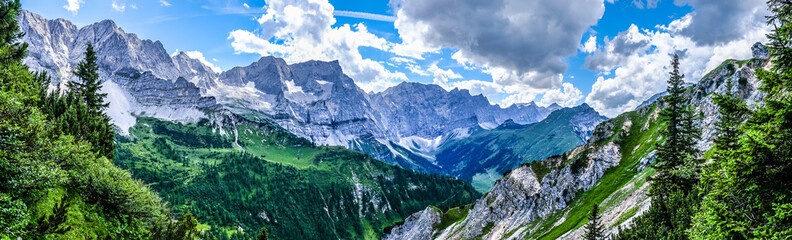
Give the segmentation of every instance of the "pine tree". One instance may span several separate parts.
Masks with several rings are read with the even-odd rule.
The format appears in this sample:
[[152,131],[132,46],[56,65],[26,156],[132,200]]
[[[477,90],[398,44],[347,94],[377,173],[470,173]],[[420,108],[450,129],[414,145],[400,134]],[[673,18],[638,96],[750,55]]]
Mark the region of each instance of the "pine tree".
[[98,74],[99,67],[96,62],[97,58],[93,46],[89,43],[86,49],[85,55],[85,59],[79,63],[77,69],[73,72],[80,80],[79,82],[71,81],[68,83],[68,87],[82,97],[85,103],[91,112],[96,113],[102,112],[107,108],[109,104],[103,101],[108,94],[99,92],[102,84]]
[[267,240],[268,238],[268,233],[266,227],[267,226],[263,226],[260,230],[257,235],[257,240]]
[[19,14],[18,9],[21,9],[21,5],[19,0],[14,0],[10,1],[4,0],[0,2],[0,63],[19,62],[23,59],[27,51],[27,43],[23,43],[17,40],[24,36],[24,33],[20,31],[20,29],[17,23],[17,18]]
[[[732,91],[733,85],[732,81],[728,80],[725,85],[726,90],[725,94],[716,94],[712,99],[719,108],[720,119],[714,125],[719,134],[714,140],[714,155],[711,163],[705,167],[699,186],[700,195],[703,195],[701,206],[695,215],[690,233],[692,238],[719,239],[734,239],[747,238],[735,225],[729,226],[723,221],[715,220],[725,218],[734,213],[726,208],[728,199],[734,199],[735,189],[728,177],[734,169],[735,155],[740,148],[739,139],[741,134],[740,125],[751,114],[745,102]],[[711,231],[707,229],[720,229],[717,231]]]
[[598,205],[594,205],[588,217],[589,222],[585,225],[585,231],[583,239],[588,240],[597,240],[604,239],[604,229],[600,225],[600,219]]
[[679,71],[679,58],[675,53],[672,63],[672,70],[668,81],[667,96],[663,99],[667,105],[660,114],[666,121],[666,126],[661,133],[665,137],[665,141],[657,147],[657,161],[653,167],[659,172],[653,179],[652,193],[655,197],[664,198],[670,192],[680,189],[687,191],[691,190],[696,180],[696,175],[698,159],[698,152],[695,147],[695,141],[698,135],[698,130],[695,126],[694,121],[695,114],[693,108],[685,104],[689,101],[684,95],[685,89],[683,88],[684,76]]

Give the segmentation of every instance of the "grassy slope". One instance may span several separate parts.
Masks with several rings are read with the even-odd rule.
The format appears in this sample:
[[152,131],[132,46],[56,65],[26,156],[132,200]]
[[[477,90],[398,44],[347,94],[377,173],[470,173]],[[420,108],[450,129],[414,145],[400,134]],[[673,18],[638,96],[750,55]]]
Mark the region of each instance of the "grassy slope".
[[572,109],[563,109],[554,112],[544,120],[537,123],[525,125],[513,124],[503,125],[491,130],[480,130],[472,132],[470,137],[445,143],[441,145],[437,155],[438,163],[445,169],[452,169],[450,174],[472,182],[476,189],[483,192],[488,191],[503,173],[518,166],[523,163],[535,161],[566,152],[584,143],[575,133],[573,127],[569,125],[570,119],[579,112]]
[[[622,158],[618,166],[608,169],[595,186],[587,191],[577,194],[574,200],[569,203],[568,207],[531,224],[537,229],[527,236],[531,239],[555,239],[568,232],[583,226],[587,221],[587,214],[593,204],[597,204],[606,209],[624,199],[623,197],[612,198],[607,204],[603,201],[629,183],[635,181],[645,181],[641,176],[645,175],[637,172],[640,160],[656,148],[656,142],[660,139],[658,130],[660,126],[659,122],[651,118],[651,114],[655,112],[656,104],[652,104],[644,115],[636,112],[628,112],[612,120],[615,126],[623,126],[626,120],[630,120],[632,124],[629,130],[619,129],[609,138],[598,141],[595,145],[602,145],[613,142],[619,145],[622,154]],[[648,130],[642,130],[646,121],[650,121]],[[642,172],[654,171],[650,168]]]
[[191,211],[202,221],[211,225],[210,233],[220,238],[239,233],[238,228],[245,229],[246,237],[252,237],[261,226],[266,226],[273,238],[296,239],[302,238],[315,239],[334,235],[343,238],[376,238],[384,228],[429,205],[436,205],[446,208],[467,203],[479,196],[468,183],[445,177],[417,173],[377,161],[366,155],[337,147],[316,147],[307,140],[295,137],[273,125],[249,121],[236,126],[239,137],[235,138],[234,129],[223,128],[230,136],[223,136],[207,120],[191,124],[172,123],[150,118],[140,118],[132,129],[130,138],[120,138],[116,161],[119,165],[131,170],[135,176],[147,182],[174,206],[177,213]]

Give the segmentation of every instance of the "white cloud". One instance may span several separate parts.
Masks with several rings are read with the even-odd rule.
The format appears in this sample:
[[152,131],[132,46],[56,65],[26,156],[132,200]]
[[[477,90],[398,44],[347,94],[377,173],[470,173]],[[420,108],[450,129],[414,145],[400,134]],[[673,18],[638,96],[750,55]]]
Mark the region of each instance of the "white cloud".
[[168,7],[172,5],[171,4],[165,0],[160,0],[161,7],[162,6]]
[[114,0],[111,5],[114,10],[120,12],[124,12],[126,8],[125,4],[121,3],[123,4],[118,5],[115,0]]
[[81,0],[66,0],[67,4],[62,7],[74,15],[76,15],[77,14],[80,7],[80,4],[85,3]]
[[597,37],[593,35],[589,37],[589,38],[584,44],[579,47],[579,50],[586,53],[592,53],[596,50],[597,46],[596,44]]
[[452,82],[451,85],[454,88],[463,89],[467,89],[473,95],[483,94],[485,96],[490,96],[495,94],[502,93],[503,91],[501,86],[492,82],[477,80],[467,80],[463,81]]
[[[716,67],[723,61],[729,59],[747,59],[751,57],[751,52],[750,48],[753,43],[766,41],[767,28],[756,28],[744,33],[740,39],[733,40],[720,45],[705,45],[699,44],[689,37],[664,31],[671,28],[686,28],[690,22],[690,18],[682,18],[674,21],[667,26],[658,26],[656,30],[643,29],[639,30],[635,26],[631,26],[627,31],[621,33],[611,41],[606,41],[606,45],[587,58],[585,66],[591,69],[603,71],[592,87],[591,93],[586,97],[586,102],[599,112],[609,117],[613,117],[623,112],[632,110],[642,102],[657,93],[665,91],[671,57],[675,53],[680,54],[680,71],[684,74],[686,82],[696,82],[708,72]],[[644,44],[630,45],[638,42],[644,42]]]
[[366,91],[380,91],[401,81],[408,80],[403,73],[389,71],[380,63],[363,57],[359,52],[359,47],[369,47],[389,52],[392,44],[368,31],[365,25],[361,24],[350,25],[346,24],[336,27],[331,27],[337,21],[333,16],[334,8],[325,0],[272,0],[267,2],[266,12],[258,20],[261,26],[259,35],[243,30],[236,30],[231,32],[228,38],[232,40],[232,46],[237,53],[257,53],[263,56],[271,55],[284,58],[287,62],[292,63],[314,60],[330,61],[338,60],[346,74],[353,78],[360,87]]
[[449,89],[450,88],[449,83],[449,79],[458,79],[462,78],[462,76],[450,69],[442,70],[444,69],[439,68],[436,64],[432,64],[427,71],[431,73],[434,78],[433,83],[442,87]]
[[502,100],[499,104],[502,108],[508,107],[514,104],[521,103],[529,103],[534,101],[536,97],[537,94],[533,92],[522,92],[514,94],[508,96]]
[[566,58],[576,54],[584,33],[601,18],[604,12],[604,0],[541,0],[535,1],[507,0],[482,1],[478,0],[393,0],[392,4],[395,8],[397,19],[394,24],[398,31],[403,43],[394,45],[393,52],[400,55],[421,59],[424,54],[434,52],[444,48],[460,49],[453,57],[467,67],[477,67],[492,75],[496,83],[512,89],[523,89],[528,88],[541,89],[556,88],[562,86],[558,76],[566,70]]
[[247,3],[243,3],[243,6],[247,9],[251,8],[250,7]]
[[205,57],[202,52],[198,51],[187,51],[184,53],[191,58],[199,60],[200,62],[209,67],[213,71],[217,73],[221,73],[222,71],[220,68],[212,64],[211,62],[207,61]]
[[572,107],[576,105],[579,100],[583,98],[583,95],[581,91],[573,86],[573,84],[569,83],[563,83],[561,88],[556,89],[552,89],[548,91],[543,95],[541,101],[540,99],[539,105],[546,106],[556,103],[563,107]]
[[130,4],[130,8],[135,9],[137,9],[137,5],[135,4]]
[[427,71],[423,69],[419,66],[414,64],[410,64],[407,66],[408,70],[409,70],[414,73],[423,76],[430,76],[431,74]]
[[415,60],[407,58],[395,56],[397,57],[391,57],[390,61],[399,64],[414,64],[416,63]]

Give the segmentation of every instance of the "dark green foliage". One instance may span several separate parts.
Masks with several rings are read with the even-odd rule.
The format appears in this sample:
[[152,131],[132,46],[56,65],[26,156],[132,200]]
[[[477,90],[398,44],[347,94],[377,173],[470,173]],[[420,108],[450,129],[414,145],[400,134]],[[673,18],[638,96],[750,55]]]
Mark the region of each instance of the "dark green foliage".
[[114,138],[114,131],[112,125],[109,123],[110,119],[104,112],[92,112],[80,96],[80,95],[72,91],[60,95],[60,89],[56,87],[56,90],[42,95],[41,109],[47,116],[48,120],[54,124],[53,128],[63,134],[75,136],[77,140],[89,142],[99,154],[110,159],[114,158],[113,151],[115,147]]
[[68,82],[69,90],[81,97],[91,113],[97,114],[104,111],[108,107],[109,103],[105,103],[104,100],[107,95],[106,93],[100,93],[101,83],[98,73],[99,67],[96,62],[97,58],[93,46],[89,43],[86,49],[85,55],[85,59],[79,63],[77,69],[73,72],[80,80],[79,82],[73,81]]
[[266,227],[262,227],[256,237],[257,240],[268,240],[268,233]]
[[631,228],[621,231],[614,239],[624,240],[629,239],[688,239],[687,231],[691,225],[691,218],[695,213],[698,207],[700,199],[696,193],[686,193],[682,190],[678,190],[667,194],[665,201],[653,201],[649,210],[642,215],[635,218]]
[[692,108],[686,105],[689,100],[683,95],[685,91],[682,85],[684,76],[679,73],[679,60],[676,54],[672,63],[673,68],[668,81],[667,96],[662,99],[668,105],[660,112],[660,116],[666,120],[666,126],[661,133],[666,140],[657,147],[657,160],[654,166],[659,173],[653,178],[652,189],[653,198],[663,202],[666,193],[680,189],[689,192],[698,179],[699,152],[694,146],[700,132],[693,124],[695,114]]
[[604,230],[600,222],[599,209],[599,205],[593,205],[588,217],[589,222],[585,226],[585,230],[584,234],[583,239],[588,240],[597,240],[604,239]]
[[[269,236],[276,239],[320,239],[329,237],[350,238],[375,238],[383,233],[386,227],[429,205],[436,205],[446,208],[468,203],[479,196],[469,184],[463,181],[443,176],[422,174],[383,163],[364,154],[337,147],[316,147],[274,126],[260,125],[252,122],[237,126],[238,132],[247,134],[238,137],[221,135],[213,132],[214,127],[207,120],[189,124],[173,123],[150,118],[139,118],[138,123],[130,129],[131,137],[118,145],[116,162],[134,172],[135,176],[149,183],[173,205],[177,213],[191,212],[212,227],[205,234],[211,238],[256,238],[257,230],[266,225]],[[234,138],[246,151],[239,151],[231,145]],[[382,208],[386,202],[390,208],[383,212]],[[289,156],[286,152],[302,153]],[[245,232],[236,231],[241,227]]]
[[[108,103],[103,102],[107,94],[99,92],[101,85],[97,71],[96,57],[92,45],[89,44],[83,61],[79,64],[78,69],[73,73],[80,78],[80,82],[74,81],[68,82],[69,90],[62,95],[60,87],[51,92],[41,91],[41,97],[42,101],[40,106],[50,121],[55,124],[54,128],[64,134],[75,136],[78,140],[89,142],[99,154],[110,159],[114,158],[113,152],[115,148],[113,126],[109,123],[110,119],[105,112]],[[46,89],[50,81],[48,77],[42,75],[42,89]]]
[[17,23],[17,18],[19,13],[18,9],[21,9],[21,5],[19,0],[2,0],[0,3],[0,64],[4,65],[9,63],[20,62],[26,55],[27,44],[16,40],[23,38],[24,34],[20,29]]
[[[792,87],[792,23],[792,2],[783,0],[769,0],[768,5],[772,15],[768,17],[768,22],[774,29],[768,36],[770,40],[769,48],[773,65],[770,70],[757,69],[756,73],[763,85],[759,88],[766,93],[763,106],[759,107],[741,128],[730,125],[742,118],[728,117],[720,128],[722,132],[717,142],[716,162],[712,164],[711,171],[701,182],[708,187],[702,188],[703,200],[702,207],[696,215],[694,227],[690,231],[691,237],[699,239],[792,239],[792,162],[792,98],[790,94]],[[745,110],[742,103],[736,101],[727,96],[723,96],[718,103],[722,112],[741,117]]]
[[[664,142],[657,146],[657,159],[653,167],[657,170],[657,174],[651,178],[651,206],[648,212],[636,218],[631,228],[620,233],[617,239],[687,239],[688,235],[686,231],[691,225],[692,219],[700,201],[696,186],[699,180],[701,162],[698,151],[694,146],[701,132],[694,125],[695,114],[692,107],[684,105],[690,100],[683,96],[686,90],[682,87],[683,79],[679,72],[679,57],[675,55],[672,64],[673,68],[669,82],[668,90],[669,95],[662,99],[667,105],[660,113],[661,120],[665,120],[665,127],[660,134],[665,138]],[[726,66],[731,66],[730,61]],[[729,71],[733,72],[733,66]]]
[[[16,21],[20,10],[19,1],[0,0],[0,239],[143,239],[152,237],[152,231],[171,221],[158,196],[151,191],[141,182],[133,179],[128,172],[116,167],[105,157],[97,153],[89,138],[98,138],[98,135],[82,135],[76,140],[74,136],[57,129],[59,124],[45,104],[50,100],[45,93],[48,80],[45,76],[31,73],[21,62],[27,45],[16,43],[20,34]],[[64,101],[49,106],[59,106],[65,112],[84,113],[86,108],[77,101]],[[110,126],[106,119],[96,119],[96,124]],[[71,126],[78,130],[84,122],[74,122]]]

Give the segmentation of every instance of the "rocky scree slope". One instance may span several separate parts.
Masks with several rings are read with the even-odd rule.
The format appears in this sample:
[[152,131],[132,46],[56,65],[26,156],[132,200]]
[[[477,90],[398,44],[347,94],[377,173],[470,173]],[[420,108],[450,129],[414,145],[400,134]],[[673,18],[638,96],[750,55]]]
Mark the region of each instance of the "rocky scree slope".
[[[492,189],[474,204],[459,209],[467,209],[465,214],[449,214],[450,210],[444,213],[430,207],[409,217],[404,224],[394,227],[383,239],[402,239],[407,236],[413,239],[579,239],[582,235],[587,213],[593,204],[600,205],[602,220],[609,234],[614,233],[620,227],[628,227],[631,220],[648,209],[650,202],[647,196],[648,184],[645,178],[657,172],[651,166],[655,158],[654,148],[662,139],[657,131],[664,121],[657,116],[663,105],[663,98],[657,101],[599,124],[586,143],[561,155],[551,157],[542,161],[526,164],[510,171],[497,181]],[[711,99],[713,93],[724,93],[726,80],[735,82],[734,90],[751,106],[762,101],[764,94],[757,90],[761,83],[755,78],[754,69],[768,67],[767,50],[758,42],[753,47],[754,58],[742,61],[728,60],[705,76],[696,84],[687,88],[686,94],[691,98],[690,103],[702,113],[703,117],[697,124],[702,128],[702,137],[697,147],[705,153],[712,145],[712,140],[717,133],[713,126],[718,117],[717,107]]]

